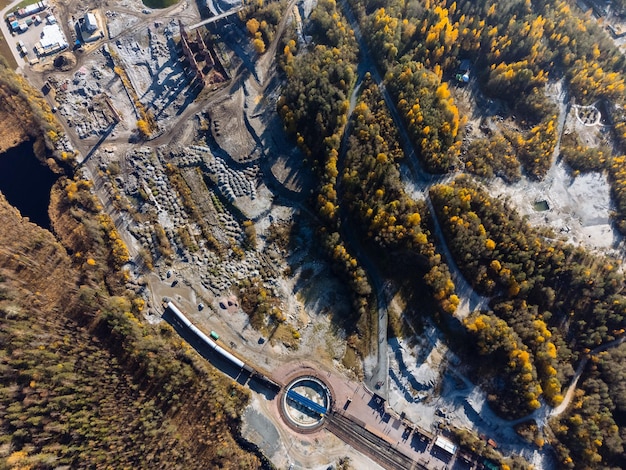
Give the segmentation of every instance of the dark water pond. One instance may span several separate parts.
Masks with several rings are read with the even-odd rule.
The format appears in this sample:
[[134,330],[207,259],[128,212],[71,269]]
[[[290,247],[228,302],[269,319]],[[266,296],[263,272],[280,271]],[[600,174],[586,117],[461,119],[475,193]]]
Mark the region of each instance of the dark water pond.
[[50,222],[48,212],[51,187],[59,177],[38,160],[34,154],[32,141],[27,141],[0,155],[0,189],[10,204],[17,208],[23,216],[29,217],[31,221],[46,229],[50,229]]
[[533,205],[534,210],[537,211],[546,211],[550,209],[548,202],[544,200],[539,200],[541,201],[536,201]]

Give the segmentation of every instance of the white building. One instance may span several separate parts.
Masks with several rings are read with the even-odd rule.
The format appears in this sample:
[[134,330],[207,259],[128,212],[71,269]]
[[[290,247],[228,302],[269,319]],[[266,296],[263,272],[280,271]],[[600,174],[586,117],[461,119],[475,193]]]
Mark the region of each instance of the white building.
[[438,435],[436,438],[434,445],[443,450],[451,455],[455,454],[458,448],[455,444],[444,436]]
[[47,25],[43,27],[42,38],[41,36],[40,45],[44,52],[48,52],[52,50],[58,50],[63,49],[67,47],[67,43],[63,34],[63,33],[57,23],[53,25]]
[[86,13],[84,17],[84,21],[83,26],[85,31],[91,33],[95,32],[98,28],[98,27],[95,15],[92,13]]

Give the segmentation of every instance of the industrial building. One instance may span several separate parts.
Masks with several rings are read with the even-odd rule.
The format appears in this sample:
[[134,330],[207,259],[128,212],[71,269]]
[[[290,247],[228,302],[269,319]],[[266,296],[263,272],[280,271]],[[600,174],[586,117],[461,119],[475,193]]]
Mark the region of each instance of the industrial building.
[[457,445],[447,438],[441,435],[438,435],[435,440],[434,445],[449,454],[454,455],[458,449]]
[[179,25],[181,37],[181,45],[183,53],[188,61],[197,81],[207,88],[225,82],[227,78],[226,72],[211,47],[207,45],[199,30],[196,30],[195,38],[190,37],[181,21],[179,19]]
[[98,28],[98,26],[95,15],[92,13],[86,13],[84,16],[84,21],[83,26],[85,31],[91,33],[95,32]]
[[38,56],[43,56],[52,54],[62,50],[68,47],[65,37],[58,24],[44,25],[40,41],[34,46]]
[[24,8],[18,9],[15,13],[16,17],[25,18],[35,14],[44,10],[48,5],[46,0],[41,1],[30,5],[25,6]]
[[104,22],[96,11],[94,11],[85,13],[83,17],[79,19],[80,33],[83,43],[89,43],[94,42],[104,37],[104,28],[99,24]]

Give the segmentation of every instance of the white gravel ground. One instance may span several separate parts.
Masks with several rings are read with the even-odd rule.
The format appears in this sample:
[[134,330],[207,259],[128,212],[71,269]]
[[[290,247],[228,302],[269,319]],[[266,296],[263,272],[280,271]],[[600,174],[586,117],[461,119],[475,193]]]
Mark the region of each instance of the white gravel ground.
[[[598,173],[581,174],[575,178],[569,175],[563,163],[557,163],[551,170],[546,179],[540,182],[533,182],[525,179],[513,185],[507,185],[497,178],[490,186],[490,191],[493,196],[504,198],[508,197],[520,214],[528,216],[529,222],[533,225],[543,225],[551,227],[557,235],[565,238],[573,244],[581,244],[590,249],[616,254],[623,238],[611,227],[609,217],[611,206],[609,185],[605,175]],[[537,211],[533,205],[539,201],[546,201],[550,208],[546,211]]]

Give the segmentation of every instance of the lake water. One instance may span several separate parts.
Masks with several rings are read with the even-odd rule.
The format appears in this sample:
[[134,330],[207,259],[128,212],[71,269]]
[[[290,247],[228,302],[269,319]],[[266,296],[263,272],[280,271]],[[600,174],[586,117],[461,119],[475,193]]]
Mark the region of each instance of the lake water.
[[28,217],[33,222],[46,229],[50,229],[50,222],[48,212],[51,187],[59,177],[36,158],[33,151],[33,141],[28,141],[0,155],[0,189],[10,204],[17,208],[23,216]]

